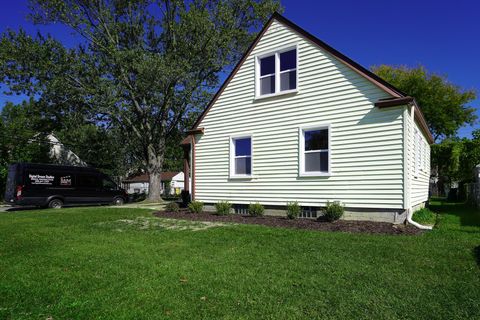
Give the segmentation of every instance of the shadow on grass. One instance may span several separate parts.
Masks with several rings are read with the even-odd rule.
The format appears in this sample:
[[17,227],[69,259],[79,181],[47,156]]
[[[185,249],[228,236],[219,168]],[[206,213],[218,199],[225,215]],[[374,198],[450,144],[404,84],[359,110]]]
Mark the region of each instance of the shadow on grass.
[[480,227],[480,209],[474,207],[464,202],[451,202],[444,199],[438,198],[437,199],[433,198],[429,208],[437,213],[446,213],[460,217],[460,226]]
[[476,262],[479,268],[480,268],[480,245],[476,247],[473,250],[473,254]]

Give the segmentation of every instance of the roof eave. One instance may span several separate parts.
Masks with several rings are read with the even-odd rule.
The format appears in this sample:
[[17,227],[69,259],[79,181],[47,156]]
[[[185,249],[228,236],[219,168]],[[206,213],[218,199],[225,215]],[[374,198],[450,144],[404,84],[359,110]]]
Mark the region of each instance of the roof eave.
[[386,108],[400,106],[409,105],[414,106],[417,122],[422,130],[425,134],[429,144],[434,144],[434,139],[429,129],[424,116],[420,108],[414,98],[409,96],[404,97],[391,99],[382,99],[376,102],[375,107],[381,108]]

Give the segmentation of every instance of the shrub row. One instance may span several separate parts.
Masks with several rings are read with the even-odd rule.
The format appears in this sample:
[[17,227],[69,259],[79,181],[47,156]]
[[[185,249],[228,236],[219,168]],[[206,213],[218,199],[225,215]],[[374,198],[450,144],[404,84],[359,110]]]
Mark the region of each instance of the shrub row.
[[[323,210],[325,219],[331,222],[338,220],[344,215],[344,208],[339,201],[331,202],[328,201],[326,206]],[[287,207],[286,211],[288,219],[295,219],[299,217],[302,211],[301,207],[297,201],[287,203]],[[221,201],[215,204],[216,214],[219,215],[227,215],[231,213],[232,206],[230,202],[226,201]],[[258,202],[254,203],[249,203],[248,212],[250,216],[263,216],[265,211],[265,207]],[[189,211],[192,213],[202,213],[204,205],[202,201],[192,201],[188,206]],[[166,211],[173,212],[179,212],[179,207],[176,202],[170,202],[165,207]]]

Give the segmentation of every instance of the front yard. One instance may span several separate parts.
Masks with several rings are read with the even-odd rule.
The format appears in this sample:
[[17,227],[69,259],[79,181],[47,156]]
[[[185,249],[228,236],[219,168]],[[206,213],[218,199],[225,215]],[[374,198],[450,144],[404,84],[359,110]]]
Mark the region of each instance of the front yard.
[[434,231],[415,236],[357,234],[273,228],[263,226],[164,219],[154,217],[149,209],[83,208],[0,213],[0,319],[7,319],[197,319],[290,319],[334,318],[377,319],[409,318],[414,319],[465,319],[480,318],[480,213],[454,204],[441,205],[437,201],[432,208],[440,213],[438,227]]

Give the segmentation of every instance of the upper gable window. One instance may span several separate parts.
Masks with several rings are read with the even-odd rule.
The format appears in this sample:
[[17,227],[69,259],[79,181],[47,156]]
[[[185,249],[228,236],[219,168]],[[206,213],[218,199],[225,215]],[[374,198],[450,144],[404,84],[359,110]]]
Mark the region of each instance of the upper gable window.
[[259,56],[257,56],[257,92],[256,97],[262,97],[285,93],[297,91],[297,66],[298,62],[297,55],[297,47],[296,46]]
[[275,64],[276,60],[274,55],[263,58],[260,59],[260,95],[272,94],[276,92],[275,83]]

